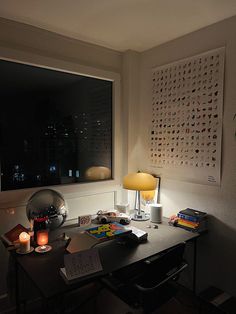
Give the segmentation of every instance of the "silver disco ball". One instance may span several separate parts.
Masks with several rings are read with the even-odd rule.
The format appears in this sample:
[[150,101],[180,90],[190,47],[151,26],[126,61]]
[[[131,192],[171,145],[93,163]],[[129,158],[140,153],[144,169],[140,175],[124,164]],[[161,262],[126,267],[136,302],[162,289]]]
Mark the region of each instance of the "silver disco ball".
[[51,231],[61,226],[65,221],[67,217],[68,213],[68,209],[66,205],[65,201],[62,195],[54,190],[48,189],[43,189],[36,192],[32,195],[28,201],[26,208],[26,213],[29,220],[34,220],[40,218],[46,218],[46,222],[47,226]]

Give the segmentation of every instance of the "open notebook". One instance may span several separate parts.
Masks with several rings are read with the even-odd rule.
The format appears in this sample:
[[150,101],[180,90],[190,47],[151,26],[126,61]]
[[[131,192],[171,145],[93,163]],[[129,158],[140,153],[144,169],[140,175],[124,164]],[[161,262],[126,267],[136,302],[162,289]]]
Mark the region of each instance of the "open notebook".
[[63,278],[67,284],[73,283],[80,279],[85,278],[98,272],[100,272],[103,270],[98,251],[98,250],[94,248],[92,249],[84,250],[82,251],[70,254],[66,254],[64,257],[64,263],[65,267],[60,269],[60,272]]

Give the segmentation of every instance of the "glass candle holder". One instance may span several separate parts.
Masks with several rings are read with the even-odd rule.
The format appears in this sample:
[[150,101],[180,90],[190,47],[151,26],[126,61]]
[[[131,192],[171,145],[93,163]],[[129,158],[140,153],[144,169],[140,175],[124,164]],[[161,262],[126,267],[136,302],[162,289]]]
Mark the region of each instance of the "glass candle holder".
[[37,246],[36,251],[41,253],[46,252],[51,250],[51,246],[47,245],[48,243],[48,231],[46,230],[41,230],[37,231],[37,240],[38,248]]

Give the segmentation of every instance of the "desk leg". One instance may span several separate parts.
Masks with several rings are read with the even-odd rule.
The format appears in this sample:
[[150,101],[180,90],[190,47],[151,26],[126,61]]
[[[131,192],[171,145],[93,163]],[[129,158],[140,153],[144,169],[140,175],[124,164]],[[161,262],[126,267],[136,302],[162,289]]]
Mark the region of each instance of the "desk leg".
[[15,262],[15,276],[16,274],[15,279],[16,279],[15,284],[15,300],[16,312],[17,314],[21,312],[20,306],[20,302],[19,287],[19,268],[17,262]]
[[56,313],[61,314],[65,313],[66,308],[65,307],[64,299],[64,295],[60,295],[60,296],[48,299],[42,296],[41,303],[41,311],[43,314],[47,314]]
[[59,295],[58,297],[54,298],[53,302],[58,314],[63,314],[67,311],[66,310],[65,295]]
[[51,313],[52,311],[50,308],[49,304],[49,300],[48,300],[43,297],[42,296],[41,307],[42,313],[47,314]]
[[194,238],[193,243],[193,248],[194,252],[193,253],[193,284],[192,288],[195,295],[196,293],[196,283],[197,267],[197,238]]

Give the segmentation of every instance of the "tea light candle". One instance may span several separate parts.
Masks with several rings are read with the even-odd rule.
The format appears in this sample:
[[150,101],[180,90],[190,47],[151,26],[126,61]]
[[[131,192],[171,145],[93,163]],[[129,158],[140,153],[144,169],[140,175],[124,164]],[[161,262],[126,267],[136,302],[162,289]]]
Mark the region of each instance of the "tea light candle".
[[26,253],[30,251],[30,235],[28,234],[29,233],[23,232],[19,235],[20,251],[22,253]]
[[37,243],[40,247],[41,251],[42,250],[46,249],[46,245],[48,242],[48,231],[44,230],[39,230],[37,233]]

